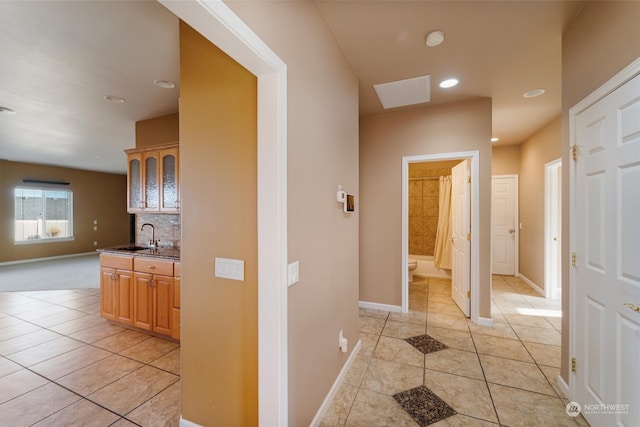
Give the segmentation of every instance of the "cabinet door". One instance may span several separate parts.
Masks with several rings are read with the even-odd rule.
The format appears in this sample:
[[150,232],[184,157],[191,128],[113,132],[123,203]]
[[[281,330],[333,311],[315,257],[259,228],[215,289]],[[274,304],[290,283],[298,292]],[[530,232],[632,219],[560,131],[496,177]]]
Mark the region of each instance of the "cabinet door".
[[127,186],[128,212],[132,213],[141,212],[144,208],[143,175],[143,169],[142,154],[128,154],[128,172],[127,176],[128,184]]
[[154,316],[153,329],[155,332],[171,336],[172,334],[173,304],[174,281],[173,277],[155,275],[153,280],[154,286]]
[[117,310],[117,305],[115,269],[102,267],[100,271],[101,272],[100,287],[100,313],[103,318],[110,320],[116,320]]
[[136,327],[147,330],[152,330],[153,320],[153,298],[152,275],[143,273],[133,273],[133,325]]
[[143,154],[143,165],[144,187],[144,211],[159,211],[159,194],[160,196],[159,178],[158,151]]
[[172,148],[159,151],[160,175],[161,182],[160,185],[160,211],[167,212],[180,212],[179,199],[179,191],[178,148]]
[[117,307],[118,307],[116,320],[121,323],[131,325],[133,325],[134,314],[133,295],[133,274],[129,271],[117,270],[116,273],[117,280],[116,284],[117,288]]

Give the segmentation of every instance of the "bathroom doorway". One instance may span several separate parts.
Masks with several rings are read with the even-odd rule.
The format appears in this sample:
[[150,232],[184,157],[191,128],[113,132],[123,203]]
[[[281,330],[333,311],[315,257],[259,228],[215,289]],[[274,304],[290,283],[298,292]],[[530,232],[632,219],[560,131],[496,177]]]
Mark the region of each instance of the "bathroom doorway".
[[[409,156],[403,157],[402,172],[402,266],[408,266],[409,255],[418,255],[419,264],[425,264],[416,268],[417,274],[425,274],[423,268],[435,269],[427,273],[432,277],[448,277],[447,270],[438,269],[432,264],[433,250],[435,246],[435,237],[434,224],[437,228],[437,218],[434,206],[434,199],[441,169],[450,170],[452,166],[468,159],[470,183],[470,192],[468,204],[470,210],[469,255],[470,259],[467,278],[470,290],[467,294],[469,309],[468,313],[473,321],[477,323],[478,319],[478,312],[479,264],[477,255],[479,250],[478,231],[474,224],[479,224],[479,184],[478,151],[429,155]],[[402,312],[409,312],[409,275],[408,268],[402,268]],[[421,187],[423,191],[421,195],[423,199],[422,205],[416,204],[413,198],[412,212],[414,219],[410,220],[410,188]],[[416,206],[421,206],[422,214],[417,222]],[[410,164],[412,171],[410,177]],[[419,229],[423,234],[418,234]]]

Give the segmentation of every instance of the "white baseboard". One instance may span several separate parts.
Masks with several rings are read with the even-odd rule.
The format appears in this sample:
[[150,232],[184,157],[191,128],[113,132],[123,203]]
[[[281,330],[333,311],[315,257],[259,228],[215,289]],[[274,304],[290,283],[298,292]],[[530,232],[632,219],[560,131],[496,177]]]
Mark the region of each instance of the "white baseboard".
[[352,352],[346,361],[319,409],[310,424],[310,427],[318,427],[322,421],[341,385],[347,372],[348,371],[360,350],[361,346],[361,340],[358,340]]
[[478,322],[476,323],[480,326],[491,327],[493,326],[493,319],[491,318],[478,317]]
[[560,389],[564,394],[567,399],[571,399],[569,396],[569,387],[568,385],[560,375],[558,375],[557,380],[557,384]]
[[14,261],[0,262],[0,266],[4,266],[21,264],[58,259],[71,258],[83,256],[94,255],[98,255],[98,252],[94,251],[93,252],[89,252],[72,254],[55,256],[50,257],[36,258],[27,259]]
[[182,427],[204,427],[192,422],[185,419],[181,416],[179,426]]
[[359,301],[359,307],[362,308],[379,310],[383,311],[398,312],[398,313],[402,312],[402,307],[400,306],[384,304],[369,302],[363,301]]
[[545,291],[525,276],[519,273],[518,277],[526,283],[533,289],[541,295],[546,297]]

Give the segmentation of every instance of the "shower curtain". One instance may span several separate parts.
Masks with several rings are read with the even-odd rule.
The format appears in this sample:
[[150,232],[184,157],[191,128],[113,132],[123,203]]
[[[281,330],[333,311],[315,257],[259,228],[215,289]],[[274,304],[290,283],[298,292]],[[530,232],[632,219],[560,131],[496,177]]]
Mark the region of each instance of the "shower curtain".
[[451,176],[441,176],[439,180],[439,207],[438,224],[436,234],[434,253],[434,263],[436,268],[451,269],[451,233],[450,229],[451,185]]

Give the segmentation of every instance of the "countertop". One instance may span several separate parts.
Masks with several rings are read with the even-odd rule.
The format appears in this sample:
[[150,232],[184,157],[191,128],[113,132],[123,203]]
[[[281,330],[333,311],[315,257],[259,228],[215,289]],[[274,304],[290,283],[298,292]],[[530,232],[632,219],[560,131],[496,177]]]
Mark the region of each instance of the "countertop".
[[180,249],[168,247],[148,248],[144,248],[132,245],[119,245],[121,246],[116,246],[99,249],[97,252],[114,253],[126,255],[152,257],[176,260],[180,260]]

